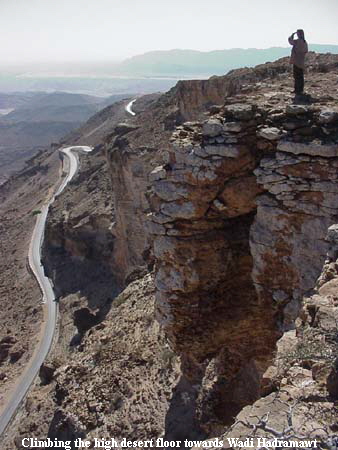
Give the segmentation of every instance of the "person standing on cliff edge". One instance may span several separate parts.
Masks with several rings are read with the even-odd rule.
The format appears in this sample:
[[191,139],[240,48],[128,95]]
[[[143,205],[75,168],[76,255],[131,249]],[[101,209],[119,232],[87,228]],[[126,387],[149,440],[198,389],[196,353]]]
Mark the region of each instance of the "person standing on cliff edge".
[[[304,84],[305,55],[308,51],[308,47],[307,43],[305,39],[304,31],[302,29],[298,29],[297,32],[292,33],[292,35],[288,38],[289,44],[293,47],[291,53],[290,64],[293,64],[294,87],[294,91],[297,96],[303,94]],[[294,34],[297,34],[298,39],[294,39]]]

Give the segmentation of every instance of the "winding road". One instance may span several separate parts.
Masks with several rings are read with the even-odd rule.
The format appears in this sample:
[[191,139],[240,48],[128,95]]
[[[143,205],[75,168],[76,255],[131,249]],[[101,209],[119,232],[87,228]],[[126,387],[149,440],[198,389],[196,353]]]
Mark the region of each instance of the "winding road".
[[132,112],[132,107],[134,103],[137,99],[134,99],[128,103],[125,108],[126,111],[130,114],[134,116],[137,114],[133,111]]
[[[40,287],[43,296],[42,303],[46,304],[44,313],[45,319],[43,325],[43,335],[29,363],[19,380],[7,404],[4,408],[0,415],[0,435],[4,432],[17,410],[34,380],[51,347],[55,331],[58,311],[52,281],[45,275],[43,266],[41,262],[41,252],[44,236],[45,226],[50,205],[54,202],[55,198],[62,193],[77,171],[79,162],[77,152],[90,152],[93,148],[86,146],[71,146],[60,150],[63,154],[67,156],[69,163],[67,176],[63,180],[53,197],[41,208],[41,212],[37,217],[30,243],[28,258],[30,267]],[[125,111],[134,117],[137,114],[131,109],[136,99],[132,99],[125,107]]]
[[53,197],[42,207],[41,212],[37,217],[30,244],[28,258],[30,267],[39,285],[43,295],[42,302],[46,305],[44,313],[45,319],[43,326],[43,334],[37,347],[28,365],[19,380],[7,404],[0,415],[0,435],[4,432],[35,378],[50,349],[55,331],[57,316],[57,302],[55,302],[55,295],[53,289],[52,281],[45,275],[43,266],[41,262],[41,252],[44,236],[44,232],[49,208],[57,196],[61,194],[67,185],[71,180],[77,171],[79,163],[77,152],[90,152],[93,148],[86,146],[71,146],[60,150],[63,154],[67,156],[69,162],[67,175],[63,180]]

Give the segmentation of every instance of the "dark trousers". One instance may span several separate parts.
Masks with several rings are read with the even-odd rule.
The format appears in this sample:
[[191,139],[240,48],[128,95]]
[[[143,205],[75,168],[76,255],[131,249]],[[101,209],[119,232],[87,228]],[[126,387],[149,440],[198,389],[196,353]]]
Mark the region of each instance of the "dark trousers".
[[296,94],[300,94],[303,93],[304,85],[304,70],[293,64],[294,87],[294,89]]

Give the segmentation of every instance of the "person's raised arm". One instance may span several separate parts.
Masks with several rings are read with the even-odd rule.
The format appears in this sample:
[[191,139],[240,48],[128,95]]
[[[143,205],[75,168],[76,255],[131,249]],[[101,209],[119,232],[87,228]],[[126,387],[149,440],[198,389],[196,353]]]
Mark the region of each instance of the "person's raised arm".
[[295,31],[288,39],[288,41],[290,45],[294,45],[295,41],[294,39]]

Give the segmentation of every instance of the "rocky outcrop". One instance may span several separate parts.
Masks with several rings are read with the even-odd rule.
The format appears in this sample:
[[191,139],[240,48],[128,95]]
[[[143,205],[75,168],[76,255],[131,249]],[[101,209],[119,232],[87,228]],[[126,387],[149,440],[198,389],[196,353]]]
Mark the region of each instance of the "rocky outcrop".
[[338,161],[338,124],[336,111],[297,105],[288,105],[286,110],[273,119],[283,137],[273,148],[274,154],[264,156],[255,172],[259,184],[264,188],[265,194],[257,199],[257,214],[251,230],[250,242],[252,255],[255,261],[253,278],[261,298],[274,302],[278,309],[283,311],[283,328],[292,327],[298,313],[299,304],[303,295],[312,289],[321,270],[327,250],[327,245],[324,239],[328,227],[337,220],[336,184]]
[[[160,98],[160,102],[164,105],[168,102],[169,103],[175,104],[183,120],[190,120],[201,116],[204,111],[213,105],[223,105],[225,97],[230,97],[240,92],[245,93],[250,93],[254,91],[260,90],[268,85],[272,85],[276,80],[280,81],[289,76],[289,58],[282,58],[272,63],[262,64],[252,68],[247,68],[232,70],[227,75],[221,76],[214,76],[207,80],[187,80],[181,81],[165,95]],[[336,69],[338,61],[337,55],[325,54],[317,54],[311,51],[307,56],[307,63],[308,71],[312,73],[321,72],[325,73]]]
[[[229,118],[226,123],[220,114],[202,124],[196,123],[186,123],[173,134],[172,148],[167,155],[168,165],[152,172],[154,196],[152,200],[153,213],[149,217],[149,230],[154,236],[154,254],[156,261],[157,310],[159,319],[174,350],[182,356],[183,371],[193,384],[200,383],[202,394],[200,400],[201,420],[208,422],[212,416],[215,423],[217,414],[207,410],[213,408],[219,410],[218,421],[224,423],[245,404],[255,399],[259,394],[259,373],[264,366],[264,360],[272,351],[276,337],[273,310],[258,300],[251,278],[253,263],[249,246],[249,234],[255,211],[255,198],[261,190],[256,181],[253,171],[259,162],[256,146],[251,145],[256,139],[256,128],[260,122],[258,110],[251,105],[228,105],[226,112]],[[222,401],[227,397],[227,408],[222,409]]]
[[[327,99],[325,105],[291,105],[289,97],[281,92],[246,97],[246,102],[237,103],[243,96],[229,98],[226,105],[204,122],[188,122],[177,128],[173,135],[164,166],[156,168],[151,174],[153,194],[148,229],[154,240],[154,254],[156,262],[157,313],[172,347],[182,357],[184,374],[193,382],[200,385],[199,395],[201,418],[208,432],[214,432],[244,406],[260,396],[262,374],[271,360],[277,338],[285,331],[294,327],[303,295],[311,290],[321,270],[327,250],[325,239],[327,227],[337,220],[336,186],[338,155],[337,112]],[[265,99],[279,96],[278,109]]]
[[115,208],[114,209],[115,222],[112,231],[115,238],[115,245],[113,258],[114,272],[121,285],[125,283],[126,278],[136,271],[146,267],[145,254],[148,247],[147,237],[144,231],[144,212],[148,207],[146,196],[148,181],[148,173],[151,166],[152,152],[132,147],[124,136],[138,127],[121,123],[115,130],[115,137],[106,147],[106,155],[109,167]]

